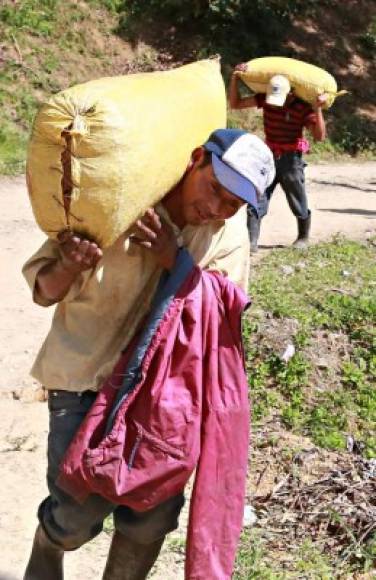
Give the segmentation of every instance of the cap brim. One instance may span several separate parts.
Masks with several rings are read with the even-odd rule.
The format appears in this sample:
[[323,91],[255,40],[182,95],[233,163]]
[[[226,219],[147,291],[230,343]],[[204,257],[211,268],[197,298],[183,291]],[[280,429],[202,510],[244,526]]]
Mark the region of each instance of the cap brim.
[[242,200],[252,205],[257,212],[258,209],[258,200],[256,188],[251,182],[219,159],[215,153],[212,153],[212,165],[214,174],[219,183],[230,192]]
[[277,95],[271,94],[266,96],[265,101],[267,104],[281,107],[285,104],[287,97],[287,93],[284,95]]

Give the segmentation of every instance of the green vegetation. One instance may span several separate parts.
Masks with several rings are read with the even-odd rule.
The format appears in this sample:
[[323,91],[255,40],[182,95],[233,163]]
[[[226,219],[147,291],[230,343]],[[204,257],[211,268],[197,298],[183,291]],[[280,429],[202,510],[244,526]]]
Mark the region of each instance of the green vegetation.
[[[274,473],[278,474],[278,481],[289,482],[277,503],[273,502],[273,494],[262,493],[258,502],[256,496],[251,500],[260,518],[271,517],[269,521],[244,531],[240,541],[234,579],[284,580],[296,578],[328,580],[354,578],[356,573],[372,571],[375,559],[376,537],[372,532],[362,541],[353,527],[355,520],[345,518],[334,498],[346,497],[345,488],[340,488],[337,495],[327,478],[331,469],[335,471],[343,458],[352,456],[345,453],[349,440],[356,443],[356,454],[365,458],[376,458],[376,240],[359,243],[336,238],[330,243],[324,243],[302,251],[287,249],[272,251],[255,269],[250,292],[256,302],[243,324],[252,411],[253,453],[250,472],[264,473],[262,468],[276,462]],[[316,449],[320,455],[330,457],[330,467],[323,466],[322,487],[304,487],[301,469],[295,459],[302,449]],[[310,517],[306,513],[323,513],[328,519],[322,536],[310,529]],[[296,535],[291,543],[281,535],[281,528],[273,530],[281,519],[286,523],[286,534]],[[285,362],[283,355],[288,344],[295,346],[295,353]],[[331,534],[340,539],[335,550],[330,551]],[[295,504],[310,496],[310,504]],[[324,495],[330,489],[332,500]],[[320,501],[328,502],[320,507]],[[338,466],[333,457],[338,457]]]
[[242,580],[246,578],[248,580],[276,580],[283,577],[275,575],[269,566],[264,560],[265,552],[261,541],[257,533],[245,531],[241,536],[238,549],[236,565],[233,576],[235,580]]
[[259,530],[244,531],[241,537],[234,576],[234,580],[290,580],[294,579],[317,580],[333,580],[332,569],[327,557],[320,552],[309,540],[303,542],[294,555],[294,566],[295,572],[283,572],[273,565],[268,563],[267,558],[267,547],[260,537]]
[[[191,27],[198,41],[201,56],[207,56],[219,51],[226,62],[242,60],[245,54],[263,55],[278,51],[283,40],[286,29],[294,17],[312,16],[327,6],[335,6],[336,0],[254,0],[196,0],[186,3],[175,0],[124,0],[119,6],[121,17],[119,25],[120,31],[137,36],[145,21],[155,22],[156,18],[165,22],[184,27]],[[229,38],[236,38],[236,42],[229,42]],[[251,36],[249,30],[254,32]]]
[[[236,63],[262,56],[277,55],[304,59],[331,72],[351,92],[340,100],[340,104],[326,113],[329,129],[329,137],[325,144],[313,145],[314,159],[364,154],[368,157],[374,158],[376,154],[376,127],[371,117],[359,112],[360,101],[374,101],[367,83],[336,70],[348,66],[354,57],[354,52],[359,52],[373,62],[375,54],[375,21],[365,18],[351,48],[343,42],[343,35],[331,28],[320,34],[322,14],[332,14],[341,7],[344,15],[338,21],[339,29],[351,16],[351,10],[336,0],[199,0],[186,3],[169,0],[124,0],[119,7],[120,16],[118,30],[120,35],[135,42],[140,38],[149,40],[160,50],[169,50],[180,58],[203,58],[215,54],[221,54],[224,74],[227,83],[232,66]],[[316,39],[312,34],[305,37],[310,46],[302,46],[302,51],[297,54],[291,49],[291,43],[305,19],[310,22],[309,27],[317,26]],[[253,128],[254,122],[247,111],[230,115],[229,125],[234,127]],[[322,49],[329,39],[334,34],[335,53]],[[147,26],[156,33],[144,33]],[[181,48],[175,47],[175,40],[180,40]],[[295,21],[300,22],[294,30]],[[333,53],[338,61],[333,61]]]
[[352,115],[345,119],[335,127],[331,136],[331,143],[334,143],[337,151],[344,151],[354,155],[360,152],[368,152],[369,155],[374,156],[376,155],[376,148],[375,133],[371,122],[371,130],[370,127],[370,120],[358,115]]
[[[330,449],[346,449],[346,436],[350,434],[364,446],[366,457],[376,457],[376,392],[374,387],[376,380],[376,251],[372,244],[362,244],[337,239],[331,244],[320,244],[301,254],[289,249],[272,253],[260,266],[252,283],[251,294],[256,296],[258,311],[252,312],[245,329],[248,352],[249,383],[253,402],[253,417],[256,422],[264,421],[267,417],[279,415],[287,428],[310,437],[316,445]],[[272,345],[267,328],[276,325],[280,336],[284,336],[284,328],[292,322],[294,330],[288,338],[296,347],[295,355],[286,363]],[[337,367],[333,368],[331,359],[321,360],[330,354],[334,356]],[[287,265],[289,274],[284,274],[283,265]]]
[[114,74],[110,58],[112,54],[101,39],[109,37],[116,23],[116,10],[119,4],[114,0],[90,0],[80,3],[69,0],[64,5],[56,0],[25,0],[16,7],[12,1],[4,0],[0,8],[0,35],[2,39],[0,50],[1,65],[0,72],[0,109],[2,120],[0,131],[0,173],[17,173],[24,170],[26,144],[34,116],[41,101],[49,95],[78,82],[103,74]]
[[[16,173],[24,170],[26,144],[34,115],[40,103],[51,94],[94,77],[165,68],[217,53],[221,53],[224,75],[227,80],[231,67],[237,62],[262,55],[277,54],[296,56],[286,44],[286,38],[290,38],[294,19],[319,19],[324,10],[336,8],[337,0],[200,0],[184,3],[173,0],[91,0],[59,2],[55,0],[24,0],[16,6],[12,0],[3,0],[0,9],[0,35],[2,39],[0,50],[0,111],[2,118],[0,133],[0,173]],[[344,106],[327,113],[330,140],[313,148],[313,160],[336,157],[346,154],[375,156],[375,125],[355,108],[369,100],[368,94],[340,99]],[[367,24],[358,29],[355,49],[372,63],[375,55],[375,19],[367,19]],[[236,113],[230,112],[229,126],[247,128],[262,134],[262,124],[259,116],[245,111]],[[335,72],[336,63],[326,62],[318,56],[308,58],[311,62]],[[337,42],[338,66],[350,58],[344,45]]]
[[[198,41],[198,56],[206,57],[218,52],[222,55],[225,61],[241,61],[245,54],[264,55],[276,51],[282,42],[284,30],[290,19],[297,12],[307,11],[312,2],[285,0],[198,0],[188,3],[177,2],[176,0],[124,0],[121,9],[121,17],[119,25],[119,31],[134,37],[138,36],[140,28],[146,20],[152,21],[156,18],[161,19],[167,23],[173,23],[178,26],[192,28]],[[258,31],[250,37],[249,30]],[[236,42],[229,42],[229,38],[236,38]]]
[[366,31],[360,36],[360,40],[363,46],[363,48],[367,56],[374,58],[376,58],[376,17],[373,17]]

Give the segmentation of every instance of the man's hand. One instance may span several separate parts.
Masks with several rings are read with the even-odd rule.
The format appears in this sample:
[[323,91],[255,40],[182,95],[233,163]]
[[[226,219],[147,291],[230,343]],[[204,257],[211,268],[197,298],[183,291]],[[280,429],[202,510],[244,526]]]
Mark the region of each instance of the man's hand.
[[247,70],[247,64],[245,63],[238,63],[234,68],[234,72],[246,72]]
[[52,260],[43,267],[38,273],[36,280],[36,289],[41,296],[52,303],[60,302],[67,294],[72,284],[83,271],[94,268],[103,255],[101,249],[94,243],[82,238],[70,231],[66,230],[58,234],[58,239],[60,258]]
[[328,99],[328,94],[326,93],[324,93],[320,95],[319,94],[316,100],[315,107],[313,108],[317,109],[315,110],[320,109],[324,106]]
[[89,241],[70,231],[66,230],[58,234],[58,240],[61,259],[61,263],[64,269],[74,273],[78,273],[95,267],[103,255],[102,251],[97,244]]
[[150,250],[154,255],[156,260],[161,267],[168,270],[172,269],[175,263],[178,247],[177,241],[175,235],[171,226],[156,213],[154,209],[148,209],[142,218],[137,221],[133,229],[134,233],[130,238],[130,241]]
[[316,122],[308,126],[309,129],[313,136],[315,141],[323,141],[326,137],[326,126],[322,110],[323,105],[327,102],[328,97],[328,93],[323,93],[317,97],[315,105],[313,107],[314,112],[315,110]]
[[241,96],[240,86],[243,84],[238,73],[247,71],[247,63],[241,63],[236,65],[231,76],[230,81],[228,93],[228,100],[230,108],[235,109],[243,109],[255,107],[257,106],[257,102],[255,96]]

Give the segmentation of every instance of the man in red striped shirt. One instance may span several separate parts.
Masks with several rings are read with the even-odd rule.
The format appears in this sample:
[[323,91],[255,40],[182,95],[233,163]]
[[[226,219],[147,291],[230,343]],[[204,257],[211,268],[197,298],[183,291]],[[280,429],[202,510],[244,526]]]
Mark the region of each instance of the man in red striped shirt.
[[326,136],[326,129],[322,111],[322,107],[326,100],[326,95],[321,95],[313,107],[295,96],[291,89],[289,81],[285,76],[275,75],[270,80],[266,94],[258,94],[251,96],[241,97],[239,93],[239,83],[240,79],[236,71],[245,71],[247,66],[243,63],[236,66],[231,78],[229,90],[229,102],[232,109],[240,109],[255,107],[263,110],[264,130],[267,144],[273,152],[276,169],[276,177],[260,200],[257,214],[252,207],[248,207],[248,224],[252,252],[257,250],[261,220],[267,212],[270,200],[276,186],[279,183],[284,191],[291,210],[297,219],[298,235],[293,246],[299,248],[306,247],[309,237],[311,222],[311,212],[309,208],[305,186],[304,170],[306,166],[302,156],[309,150],[309,143],[304,137],[303,132],[306,127],[316,141],[324,140]]

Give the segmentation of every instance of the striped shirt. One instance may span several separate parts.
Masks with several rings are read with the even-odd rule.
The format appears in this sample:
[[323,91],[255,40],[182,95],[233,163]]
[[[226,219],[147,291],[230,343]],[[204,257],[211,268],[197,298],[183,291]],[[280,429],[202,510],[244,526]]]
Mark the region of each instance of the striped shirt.
[[316,115],[310,105],[298,98],[290,100],[281,107],[273,106],[266,103],[265,98],[265,94],[257,94],[256,97],[257,108],[263,108],[264,130],[267,142],[281,144],[296,145],[303,136],[303,128],[316,123]]

